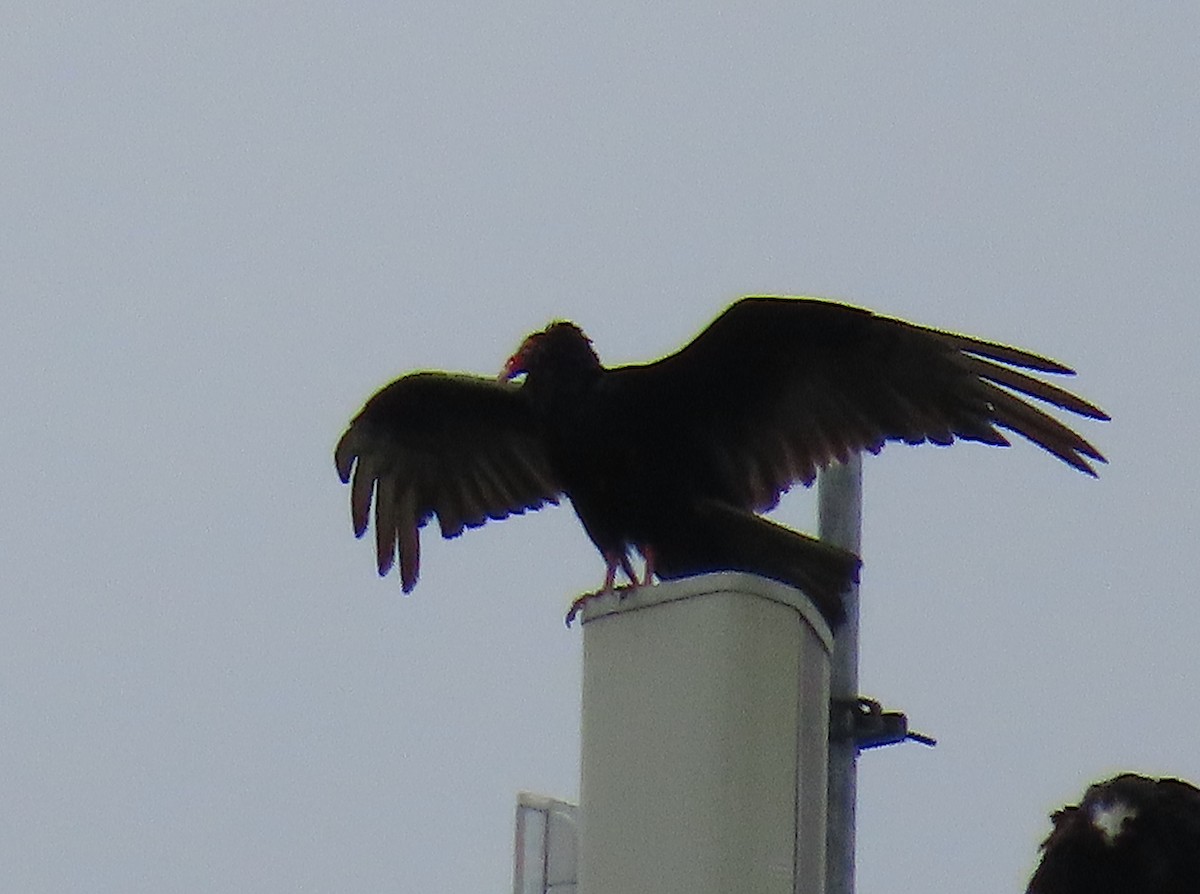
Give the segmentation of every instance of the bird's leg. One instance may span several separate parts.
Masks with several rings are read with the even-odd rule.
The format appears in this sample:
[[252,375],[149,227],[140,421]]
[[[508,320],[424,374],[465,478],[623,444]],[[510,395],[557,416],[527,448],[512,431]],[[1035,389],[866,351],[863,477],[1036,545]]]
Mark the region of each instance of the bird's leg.
[[600,594],[605,595],[614,591],[616,575],[618,568],[623,571],[632,584],[637,585],[638,581],[636,573],[629,558],[627,550],[622,550],[621,552],[611,551],[605,553],[606,567],[606,574]]
[[600,593],[607,594],[613,591],[615,583],[616,572],[618,567],[618,563],[615,558],[610,555],[606,555],[606,572],[603,584]]
[[572,604],[565,618],[566,627],[570,627],[579,612],[587,601],[596,596],[605,596],[615,591],[616,575],[618,568],[624,572],[634,586],[638,584],[636,573],[629,558],[627,549],[620,552],[612,551],[605,552],[606,570],[604,581],[601,589],[596,593],[590,593],[579,597]]
[[645,562],[644,569],[644,577],[641,583],[646,587],[652,584],[655,571],[656,557],[654,547],[646,546],[640,546],[639,550],[642,554]]
[[628,578],[631,584],[635,586],[639,584],[635,570],[631,562],[627,551],[620,554],[619,563],[621,568]]

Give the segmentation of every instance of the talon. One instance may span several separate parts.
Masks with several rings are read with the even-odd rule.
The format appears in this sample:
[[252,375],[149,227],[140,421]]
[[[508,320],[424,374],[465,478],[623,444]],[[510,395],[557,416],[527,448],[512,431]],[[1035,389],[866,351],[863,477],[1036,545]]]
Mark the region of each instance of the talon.
[[565,617],[565,625],[569,630],[577,615],[584,605],[594,594],[587,594],[575,599]]

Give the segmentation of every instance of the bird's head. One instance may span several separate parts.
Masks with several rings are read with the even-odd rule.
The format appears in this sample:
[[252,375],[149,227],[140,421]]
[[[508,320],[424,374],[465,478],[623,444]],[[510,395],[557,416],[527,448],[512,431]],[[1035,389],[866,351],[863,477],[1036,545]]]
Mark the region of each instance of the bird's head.
[[1156,781],[1145,777],[1127,773],[1089,787],[1081,804],[1091,825],[1108,846],[1114,845],[1126,829],[1127,823],[1134,821],[1139,815],[1140,807],[1153,798],[1157,785]]
[[589,374],[599,371],[602,367],[589,339],[576,324],[565,321],[557,321],[548,325],[545,329],[527,336],[513,355],[506,362],[500,375],[501,380],[510,380],[522,374],[537,378],[544,372],[549,371],[561,377],[574,377],[580,374]]

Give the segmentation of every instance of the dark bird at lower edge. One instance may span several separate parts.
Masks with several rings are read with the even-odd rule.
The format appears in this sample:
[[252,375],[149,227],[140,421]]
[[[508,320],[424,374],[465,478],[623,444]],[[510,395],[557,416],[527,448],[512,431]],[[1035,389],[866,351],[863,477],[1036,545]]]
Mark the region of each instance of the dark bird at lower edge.
[[1195,894],[1200,891],[1200,789],[1187,782],[1172,778],[1152,778],[1127,772],[1089,787],[1079,804],[1064,807],[1052,815],[1053,830],[1043,844],[1041,859],[1027,889],[1027,894]]
[[[748,570],[804,589],[833,626],[843,619],[842,595],[858,575],[858,557],[760,517],[795,483],[812,484],[818,470],[862,451],[878,452],[887,441],[947,445],[960,439],[1007,447],[1002,429],[1018,433],[1088,476],[1104,458],[1090,443],[1026,398],[1094,420],[1109,419],[1100,408],[1028,372],[1071,376],[1069,367],[1017,348],[903,322],[840,303],[809,298],[749,297],[737,301],[680,351],[652,363],[605,368],[578,325],[560,320],[527,337],[496,380],[463,374],[418,371],[395,381],[370,398],[336,446],[335,460],[342,482],[349,482],[355,535],[366,533],[373,503],[378,569],[383,576],[398,559],[403,589],[411,592],[419,575],[419,529],[436,516],[443,536],[569,498],[584,528],[607,563],[603,591],[612,590],[619,570],[635,584],[717,570]],[[630,558],[636,553],[646,560],[640,581]]]

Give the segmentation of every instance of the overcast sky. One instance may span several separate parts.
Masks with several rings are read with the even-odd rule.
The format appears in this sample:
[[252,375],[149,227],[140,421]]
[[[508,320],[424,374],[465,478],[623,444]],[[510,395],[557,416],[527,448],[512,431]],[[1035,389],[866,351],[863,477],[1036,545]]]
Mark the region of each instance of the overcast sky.
[[[1019,344],[1075,366],[1074,388],[1110,411],[1113,422],[1080,426],[1111,461],[1093,481],[1033,447],[890,448],[866,462],[862,685],[941,744],[892,748],[862,758],[859,891],[1022,891],[1052,809],[1119,768],[1200,778],[1196,412],[1200,207],[1200,10],[1194,2],[721,4],[571,3],[95,3],[11,2],[0,15],[0,459],[0,888],[24,892],[504,892],[510,885],[515,792],[577,795],[580,632],[561,625],[569,601],[600,582],[604,566],[567,507],[489,526],[446,544],[427,530],[422,582],[410,598],[374,574],[370,543],[355,541],[330,453],[347,420],[376,387],[415,367],[496,372],[524,334],[559,316],[582,323],[610,363],[650,359],[679,347],[740,293],[802,293],[841,298],[904,318]],[[811,529],[814,504],[805,494],[786,500],[777,518]]]

